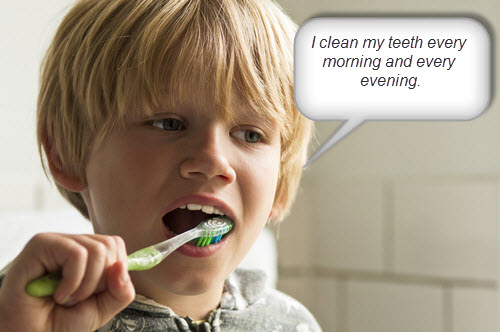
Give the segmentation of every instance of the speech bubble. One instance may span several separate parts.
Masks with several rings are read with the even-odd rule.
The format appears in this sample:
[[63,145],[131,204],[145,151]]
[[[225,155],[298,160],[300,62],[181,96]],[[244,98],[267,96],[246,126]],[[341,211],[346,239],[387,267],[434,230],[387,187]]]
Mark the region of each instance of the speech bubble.
[[482,24],[471,18],[345,18],[316,18],[308,21],[300,27],[295,37],[294,50],[294,91],[296,105],[303,115],[315,121],[338,120],[345,121],[312,156],[304,167],[311,163],[365,121],[374,120],[470,120],[478,116],[488,107],[491,98],[490,75],[490,39],[487,31]]

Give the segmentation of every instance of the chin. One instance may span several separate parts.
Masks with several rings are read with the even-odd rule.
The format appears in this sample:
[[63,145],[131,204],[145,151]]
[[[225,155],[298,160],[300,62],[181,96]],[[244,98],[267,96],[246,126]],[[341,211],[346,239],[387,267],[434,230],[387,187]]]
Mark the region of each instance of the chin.
[[167,265],[166,271],[162,271],[154,278],[157,279],[159,284],[167,291],[179,295],[198,295],[203,294],[213,289],[225,281],[224,280],[228,276],[222,274],[220,269],[215,270],[199,268],[194,270],[186,268],[186,269],[179,268],[175,271],[170,270]]

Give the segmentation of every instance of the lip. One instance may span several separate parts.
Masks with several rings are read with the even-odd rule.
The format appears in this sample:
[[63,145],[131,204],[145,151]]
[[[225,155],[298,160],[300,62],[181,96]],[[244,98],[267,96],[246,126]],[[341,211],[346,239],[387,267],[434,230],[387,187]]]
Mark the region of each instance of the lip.
[[236,218],[234,212],[228,204],[221,199],[212,194],[194,194],[186,196],[181,197],[175,200],[167,206],[166,210],[162,214],[160,219],[166,214],[178,208],[183,205],[186,205],[190,203],[212,206],[217,208],[220,210],[236,224]]
[[[197,258],[209,257],[214,254],[225,246],[227,238],[231,235],[227,234],[217,243],[202,247],[198,247],[189,243],[187,243],[181,246],[175,251],[186,256]],[[168,239],[173,237],[177,235],[175,235],[167,229],[167,227],[162,223],[164,233]]]

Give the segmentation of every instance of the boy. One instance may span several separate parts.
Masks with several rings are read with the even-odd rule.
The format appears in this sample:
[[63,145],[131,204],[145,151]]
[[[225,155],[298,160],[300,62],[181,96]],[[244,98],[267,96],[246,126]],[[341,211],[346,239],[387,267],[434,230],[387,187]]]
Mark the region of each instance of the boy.
[[[0,288],[0,331],[255,331],[319,331],[319,327],[308,311],[295,301],[274,290],[265,289],[262,275],[253,271],[234,270],[244,257],[269,219],[281,220],[288,210],[295,195],[311,132],[311,123],[299,114],[293,101],[292,46],[295,26],[273,2],[258,0],[218,1],[188,0],[86,0],[77,2],[62,22],[48,51],[42,69],[37,124],[39,148],[43,163],[43,146],[49,168],[59,190],[93,225],[95,235],[40,234],[34,237],[11,265]],[[177,250],[152,270],[127,273],[126,254],[165,240],[194,227],[213,213],[222,213],[232,219],[234,228],[220,243],[200,248],[187,244]],[[41,299],[27,296],[24,289],[29,281],[48,272],[62,270],[63,278],[53,297]]]

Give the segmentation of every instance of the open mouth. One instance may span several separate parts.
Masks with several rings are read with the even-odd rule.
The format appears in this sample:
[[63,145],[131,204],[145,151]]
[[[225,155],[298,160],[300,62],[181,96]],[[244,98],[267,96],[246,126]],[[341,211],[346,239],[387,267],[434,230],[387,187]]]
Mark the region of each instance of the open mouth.
[[[213,217],[220,216],[222,213],[216,210],[215,213],[210,213],[204,212],[199,205],[192,204],[188,204],[188,206],[183,206],[179,208],[173,210],[164,215],[162,218],[163,223],[169,232],[171,232],[174,236],[185,232],[198,226],[201,222],[205,220]],[[199,237],[187,243],[194,245],[198,243]],[[213,211],[213,209],[208,209],[209,212]]]

